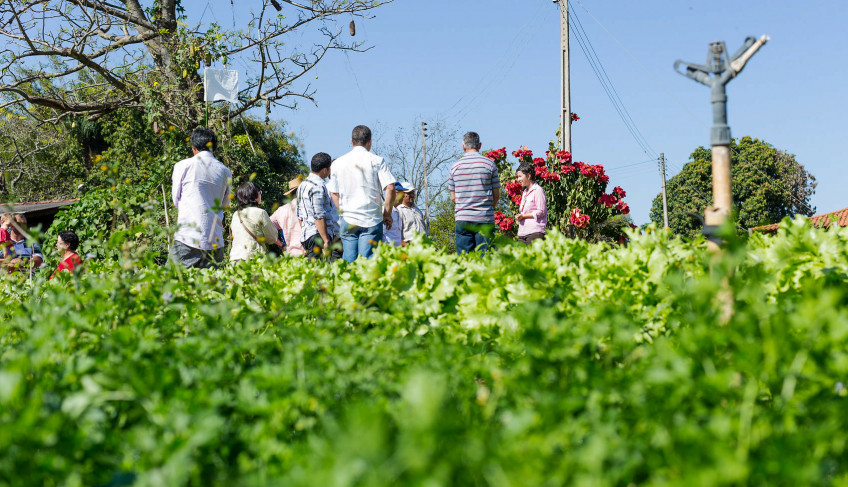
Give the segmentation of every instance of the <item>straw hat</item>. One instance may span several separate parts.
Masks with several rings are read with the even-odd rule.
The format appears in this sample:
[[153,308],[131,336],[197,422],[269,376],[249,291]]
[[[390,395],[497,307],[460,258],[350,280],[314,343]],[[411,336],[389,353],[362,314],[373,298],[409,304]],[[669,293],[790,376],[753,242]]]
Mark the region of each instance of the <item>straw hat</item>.
[[287,196],[289,195],[296,191],[300,185],[302,181],[303,180],[299,177],[289,181],[288,184],[289,189],[288,191],[283,194]]

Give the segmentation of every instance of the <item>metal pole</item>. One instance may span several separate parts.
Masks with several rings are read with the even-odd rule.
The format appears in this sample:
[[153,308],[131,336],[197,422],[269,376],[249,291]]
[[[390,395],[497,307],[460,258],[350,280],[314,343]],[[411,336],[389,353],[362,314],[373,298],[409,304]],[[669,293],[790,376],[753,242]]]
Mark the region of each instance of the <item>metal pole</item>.
[[[742,47],[732,55],[728,53],[724,42],[714,42],[710,44],[706,65],[687,63],[679,60],[675,62],[674,69],[679,73],[711,88],[711,99],[713,110],[713,125],[711,129],[713,196],[713,205],[706,208],[704,233],[707,237],[711,248],[717,249],[719,241],[716,234],[716,229],[725,222],[730,214],[732,205],[730,159],[731,132],[727,122],[727,105],[726,84],[741,72],[747,62],[769,38],[766,34],[757,39],[748,37]],[[677,70],[681,65],[686,67],[684,73]]]
[[571,121],[570,98],[570,72],[569,63],[570,59],[569,40],[568,0],[559,0],[561,8],[561,91],[561,109],[562,131],[560,143],[562,150],[571,153]]
[[425,221],[429,223],[429,209],[430,205],[429,196],[428,174],[429,170],[426,154],[427,122],[421,122],[422,148],[422,152],[424,172],[424,188],[425,210]]
[[666,182],[666,169],[665,164],[664,153],[660,153],[660,161],[662,180],[662,188],[663,208],[664,224],[664,228],[669,228],[668,215],[667,201]]

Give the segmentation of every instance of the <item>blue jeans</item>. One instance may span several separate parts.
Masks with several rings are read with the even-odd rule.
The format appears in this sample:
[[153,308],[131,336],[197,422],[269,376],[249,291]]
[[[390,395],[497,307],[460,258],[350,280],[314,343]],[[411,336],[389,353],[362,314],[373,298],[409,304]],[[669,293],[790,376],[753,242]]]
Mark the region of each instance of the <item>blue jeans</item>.
[[370,258],[373,252],[373,247],[383,239],[383,222],[371,227],[362,227],[347,224],[342,217],[340,218],[341,238],[343,250],[343,257],[346,261],[351,262],[355,261],[359,256]]
[[484,253],[490,246],[490,242],[488,237],[480,232],[493,228],[493,223],[485,223],[461,221],[456,221],[455,228],[457,253],[461,254],[479,250]]

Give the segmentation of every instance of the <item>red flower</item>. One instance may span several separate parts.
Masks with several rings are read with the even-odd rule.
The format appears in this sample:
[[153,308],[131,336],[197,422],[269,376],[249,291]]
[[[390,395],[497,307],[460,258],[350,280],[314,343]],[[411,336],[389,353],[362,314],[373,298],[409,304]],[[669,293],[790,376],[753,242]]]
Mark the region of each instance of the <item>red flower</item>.
[[562,165],[560,169],[563,174],[568,174],[572,172],[577,170],[575,166],[571,165]]
[[619,201],[616,207],[621,213],[622,214],[626,215],[630,212],[628,204],[622,201]]
[[506,148],[490,150],[483,155],[493,161],[506,157]]
[[604,194],[599,198],[598,202],[608,208],[611,208],[616,205],[617,199],[614,195],[610,194]]
[[547,173],[547,167],[545,166],[536,166],[535,169],[535,175],[541,177],[546,173]]
[[505,218],[505,215],[501,212],[495,212],[494,215],[495,223],[498,224]]
[[545,166],[546,164],[546,160],[542,158],[534,158],[532,161],[535,166]]
[[572,161],[572,157],[570,152],[564,151],[558,151],[556,154],[556,158],[560,160],[560,162],[567,163],[565,162],[570,162]]
[[626,195],[625,190],[624,190],[619,186],[617,186],[613,189],[612,194],[613,194],[620,199],[625,197]]
[[508,195],[511,196],[520,195],[523,189],[521,183],[515,182],[508,182],[504,184]]
[[598,177],[598,181],[601,183],[605,184],[609,182],[609,178],[607,175],[603,174]]
[[520,160],[531,159],[533,155],[533,153],[527,146],[523,146],[511,154]]
[[576,113],[572,112],[570,114],[572,123],[573,122],[579,120],[580,118]]
[[630,225],[631,229],[636,229],[639,227],[636,225],[631,223]]
[[520,195],[516,195],[511,197],[511,201],[516,205],[520,206],[521,198],[521,196]]
[[505,232],[508,231],[512,229],[514,224],[514,219],[512,218],[504,218],[498,223],[497,223],[501,231]]
[[589,225],[590,217],[591,216],[587,215],[581,214],[582,209],[576,208],[571,212],[570,221],[575,227],[580,228],[584,228]]

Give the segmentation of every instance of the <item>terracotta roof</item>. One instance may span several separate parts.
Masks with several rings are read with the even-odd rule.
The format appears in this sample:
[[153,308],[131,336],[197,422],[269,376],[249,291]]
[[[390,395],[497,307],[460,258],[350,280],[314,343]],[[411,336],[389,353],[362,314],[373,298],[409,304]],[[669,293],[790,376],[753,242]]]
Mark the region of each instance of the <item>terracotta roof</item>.
[[35,211],[45,210],[67,206],[79,201],[79,197],[72,199],[50,200],[43,201],[27,202],[14,203],[0,204],[0,212],[4,213],[8,212],[21,213],[29,213]]
[[[821,228],[828,228],[831,224],[831,216],[837,216],[836,224],[841,227],[848,226],[848,208],[843,208],[843,209],[828,213],[813,216],[807,218],[809,224]],[[755,227],[751,230],[767,233],[776,233],[780,224],[778,223],[774,223],[772,224]]]

